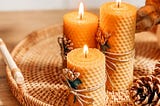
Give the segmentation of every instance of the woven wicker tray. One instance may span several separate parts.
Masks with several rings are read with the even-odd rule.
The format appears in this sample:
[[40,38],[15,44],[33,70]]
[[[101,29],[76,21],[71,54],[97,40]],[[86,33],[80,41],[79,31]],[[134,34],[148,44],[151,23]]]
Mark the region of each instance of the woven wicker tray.
[[[62,36],[62,26],[60,25],[54,25],[56,26],[51,26],[34,32],[29,35],[23,40],[18,44],[12,52],[12,55],[14,59],[20,68],[25,79],[25,83],[22,85],[17,85],[11,74],[11,72],[8,68],[6,69],[9,86],[13,94],[22,105],[35,106],[43,105],[48,106],[52,105],[55,106],[68,106],[67,103],[67,96],[69,93],[67,86],[61,77],[61,70],[60,70],[62,63],[60,53],[60,49],[57,42],[57,38],[58,36]],[[136,54],[135,67],[134,76],[137,77],[151,73],[157,60],[160,59],[160,50],[157,45],[156,41],[156,37],[153,34],[146,32],[142,33],[140,33],[136,35]],[[107,92],[109,103],[106,104],[114,106],[113,105],[117,106],[118,104],[124,106],[132,105],[130,101],[126,90],[123,92]]]

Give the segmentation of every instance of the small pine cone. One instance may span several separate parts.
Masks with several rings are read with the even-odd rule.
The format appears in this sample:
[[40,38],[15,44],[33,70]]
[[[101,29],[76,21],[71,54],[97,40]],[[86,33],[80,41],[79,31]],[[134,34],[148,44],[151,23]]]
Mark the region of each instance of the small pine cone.
[[64,68],[62,71],[65,77],[69,80],[73,81],[79,77],[80,75],[80,73],[78,72],[74,72],[74,71],[67,68]]
[[64,49],[64,53],[66,56],[68,52],[69,53],[72,49],[73,51],[73,44],[71,40],[65,37],[63,37],[63,41]]
[[129,91],[130,93],[129,92],[131,100],[133,101],[136,106],[160,106],[160,79],[157,77],[150,75],[152,76],[143,76],[138,79],[135,79],[131,88]]
[[106,41],[106,40],[105,36],[100,28],[98,28],[97,35],[96,39],[98,43],[101,43],[99,44],[104,45]]
[[104,33],[99,27],[97,32],[96,36],[97,34],[96,38],[97,42],[102,45],[103,45],[107,42],[108,38],[112,35],[108,33]]
[[153,72],[153,75],[159,77],[160,79],[160,59],[157,64],[156,63],[155,68]]
[[111,35],[111,33],[107,32],[104,33],[99,27],[96,35],[96,39],[98,43],[97,48],[103,52],[104,53],[105,53],[107,48],[111,48],[110,47],[108,43],[108,40]]

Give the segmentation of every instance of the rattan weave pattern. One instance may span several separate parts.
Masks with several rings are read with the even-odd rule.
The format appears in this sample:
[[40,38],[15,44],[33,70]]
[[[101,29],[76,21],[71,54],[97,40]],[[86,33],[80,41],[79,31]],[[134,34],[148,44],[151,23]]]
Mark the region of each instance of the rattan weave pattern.
[[[58,25],[54,26],[51,26],[34,32],[27,36],[24,40],[20,42],[12,52],[12,57],[13,55],[14,59],[20,68],[25,79],[25,83],[22,85],[17,85],[13,78],[9,69],[6,70],[9,85],[12,92],[17,99],[22,105],[31,106],[51,106],[49,105],[58,106],[68,106],[67,103],[67,96],[69,93],[67,86],[61,77],[61,70],[60,70],[62,63],[60,55],[60,49],[57,42],[57,38],[58,36],[62,36],[62,26]],[[146,33],[141,33],[136,35],[136,50],[135,69],[134,73],[135,77],[148,74],[151,70],[152,71],[157,60],[160,59],[160,50],[156,44],[156,38],[154,35],[144,32]],[[124,106],[130,106],[131,104],[127,95],[128,91],[122,92],[111,92],[107,91],[108,100],[109,100],[108,106],[117,106],[118,104]]]
[[153,33],[149,32],[144,32],[137,34],[141,36],[136,36],[136,56],[135,63],[134,72],[134,76],[138,77],[142,75],[146,75],[151,74],[155,67],[156,62],[160,59],[160,48],[158,46],[157,42],[157,38]]

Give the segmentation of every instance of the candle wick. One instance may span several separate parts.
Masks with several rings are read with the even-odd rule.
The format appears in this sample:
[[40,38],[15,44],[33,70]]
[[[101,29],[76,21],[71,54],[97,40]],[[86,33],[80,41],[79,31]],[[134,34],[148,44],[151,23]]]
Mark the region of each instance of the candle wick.
[[83,17],[81,13],[80,15],[80,19],[81,21]]
[[120,6],[120,3],[118,1],[117,5],[119,9]]
[[87,53],[85,53],[85,58],[87,58]]
[[83,49],[84,57],[87,58],[88,53],[88,49],[87,45],[84,45]]

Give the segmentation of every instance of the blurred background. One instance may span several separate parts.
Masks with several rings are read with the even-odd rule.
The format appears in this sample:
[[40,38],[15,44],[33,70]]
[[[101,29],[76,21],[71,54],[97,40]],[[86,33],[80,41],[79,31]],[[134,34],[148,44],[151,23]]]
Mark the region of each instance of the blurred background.
[[[0,0],[0,11],[19,11],[23,10],[21,11],[28,10],[44,10],[61,9],[69,9],[78,8],[79,2],[82,1],[83,1],[86,8],[87,9],[91,9],[101,7],[99,6],[106,2],[111,1],[116,1],[114,0]],[[141,7],[143,4],[144,6],[145,0],[122,0],[123,2],[127,2],[137,6],[137,7]]]

